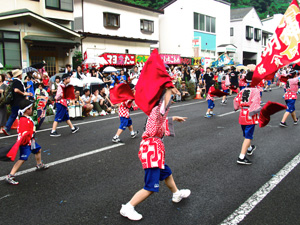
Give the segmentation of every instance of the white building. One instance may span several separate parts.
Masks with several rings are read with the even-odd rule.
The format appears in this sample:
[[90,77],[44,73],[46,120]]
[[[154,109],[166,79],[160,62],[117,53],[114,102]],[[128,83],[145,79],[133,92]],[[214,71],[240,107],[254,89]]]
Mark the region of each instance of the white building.
[[[128,56],[131,57],[131,54],[142,55],[150,55],[151,51],[151,47],[158,47],[159,35],[159,15],[163,13],[162,11],[139,6],[119,1],[111,0],[74,0],[74,10],[75,22],[74,27],[76,31],[83,36],[82,41],[82,52],[85,53],[85,57],[96,57],[105,54],[105,59],[108,60],[110,65],[120,65],[123,63],[115,63],[120,61],[119,57],[123,57],[121,61]],[[109,59],[106,53],[115,53],[113,54],[109,54]],[[124,65],[132,65],[132,63],[128,64],[124,62]]]
[[27,67],[32,64],[41,62],[45,60],[47,64],[46,69],[50,75],[57,73],[61,67],[65,67],[65,64],[72,62],[71,54],[75,47],[80,45],[80,35],[71,29],[73,21],[73,0],[59,0],[55,1],[43,0],[35,1],[21,0],[5,1],[0,10],[0,63],[9,69]]
[[262,36],[262,30],[263,26],[261,21],[254,8],[255,7],[247,7],[249,8],[231,9],[230,38],[230,43],[237,46],[237,51],[234,55],[234,59],[235,63],[247,65],[248,64],[258,64],[261,58],[262,46],[261,38]]
[[218,46],[224,47],[223,45],[230,44],[230,35],[229,31],[230,23],[230,3],[222,0],[173,0],[161,8],[164,12],[164,14],[160,15],[160,53],[165,54],[179,54],[184,57],[206,57],[206,59],[215,60],[218,56]]
[[261,20],[263,24],[263,28],[262,45],[264,47],[266,47],[268,42],[273,34],[274,34],[277,27],[280,23],[283,17],[283,14],[275,14],[271,17],[268,17],[264,19]]

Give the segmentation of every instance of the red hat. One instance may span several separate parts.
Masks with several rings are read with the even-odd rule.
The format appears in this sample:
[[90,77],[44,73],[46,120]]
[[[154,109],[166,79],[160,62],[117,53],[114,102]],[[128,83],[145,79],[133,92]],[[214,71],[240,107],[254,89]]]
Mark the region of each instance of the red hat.
[[144,66],[136,86],[136,90],[135,101],[139,108],[144,111],[148,115],[150,115],[151,111],[161,97],[162,93],[165,88],[170,88],[174,87],[170,76],[167,72],[164,64],[156,48],[151,54],[149,58],[146,62]]
[[216,90],[213,90],[210,94],[214,96],[221,97],[225,95],[228,95],[228,93],[226,93],[218,89],[214,89]]
[[114,88],[110,89],[110,99],[113,104],[117,104],[125,101],[134,99],[134,96],[132,91],[129,85],[124,83],[122,83],[120,84],[115,86]]
[[260,112],[259,119],[259,127],[263,127],[267,125],[268,124],[270,120],[270,116],[278,112],[287,108],[286,105],[285,105],[275,102],[268,101],[261,110]]

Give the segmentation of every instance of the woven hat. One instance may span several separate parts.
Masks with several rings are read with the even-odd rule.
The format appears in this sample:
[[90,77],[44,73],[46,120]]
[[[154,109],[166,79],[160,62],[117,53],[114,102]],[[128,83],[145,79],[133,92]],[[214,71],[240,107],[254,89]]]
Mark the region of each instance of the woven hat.
[[16,69],[17,70],[13,70],[12,73],[14,78],[19,76],[22,75],[23,71],[22,73],[22,70]]

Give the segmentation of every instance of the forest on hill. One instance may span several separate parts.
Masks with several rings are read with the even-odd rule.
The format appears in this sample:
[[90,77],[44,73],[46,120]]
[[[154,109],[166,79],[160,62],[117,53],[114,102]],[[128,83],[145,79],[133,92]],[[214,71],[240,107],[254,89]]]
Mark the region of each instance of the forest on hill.
[[[254,6],[260,18],[263,19],[269,16],[267,15],[272,16],[279,13],[284,14],[284,13],[288,7],[291,2],[291,0],[254,0],[256,1],[250,0],[223,0],[231,3],[231,8],[235,9],[236,8],[241,8]],[[149,7],[154,9],[158,9],[170,1],[171,0],[121,0],[121,1],[130,3],[146,7]]]

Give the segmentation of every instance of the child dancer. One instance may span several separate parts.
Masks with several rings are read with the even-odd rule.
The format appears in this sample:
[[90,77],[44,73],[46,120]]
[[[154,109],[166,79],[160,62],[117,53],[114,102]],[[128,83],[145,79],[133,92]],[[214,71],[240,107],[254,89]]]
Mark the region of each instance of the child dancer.
[[163,142],[163,138],[165,135],[169,136],[174,135],[173,130],[172,121],[184,122],[187,118],[183,117],[179,117],[175,116],[167,118],[171,103],[172,89],[168,88],[165,93],[161,98],[158,104],[152,109],[147,121],[146,127],[142,137],[143,139],[140,144],[139,157],[142,163],[145,173],[145,184],[144,188],[138,191],[127,204],[123,205],[120,211],[121,215],[131,220],[138,220],[142,219],[142,215],[135,211],[134,207],[136,206],[146,199],[152,194],[159,191],[159,181],[164,180],[166,185],[173,193],[172,201],[176,203],[180,202],[184,198],[186,198],[190,195],[191,191],[187,189],[178,190],[173,178],[171,169],[165,164],[165,150]]
[[298,119],[296,116],[295,107],[295,103],[297,99],[297,93],[299,86],[300,82],[300,78],[298,77],[294,77],[296,76],[296,72],[294,69],[290,74],[291,79],[288,79],[287,83],[286,84],[286,94],[285,92],[284,97],[287,107],[286,111],[284,114],[282,119],[280,123],[280,126],[285,127],[287,127],[286,120],[290,114],[294,122],[294,125],[297,125],[298,121]]
[[211,85],[208,91],[206,99],[208,104],[208,108],[206,113],[205,118],[210,118],[214,115],[213,110],[214,106],[215,107],[213,95],[210,93],[215,90],[214,83],[215,85],[215,81],[213,79],[211,82]]
[[138,132],[139,131],[134,131],[131,118],[130,117],[129,109],[131,108],[133,100],[129,100],[122,102],[119,107],[119,111],[120,125],[115,136],[113,137],[112,142],[119,143],[117,142],[121,142],[120,138],[119,138],[122,132],[128,127],[129,130],[131,134],[131,138],[135,138],[137,136]]
[[[260,94],[260,89],[256,88],[247,87],[240,92],[237,97],[234,98],[234,109],[236,110],[241,109],[239,117],[239,122],[242,128],[244,139],[242,146],[240,155],[238,158],[237,163],[243,165],[250,165],[253,163],[248,159],[247,159],[245,155],[252,155],[257,146],[251,145],[251,141],[253,138],[254,131],[255,129],[255,125],[258,124],[258,114],[261,109],[260,103],[261,99]],[[253,72],[249,72],[246,76],[246,81],[249,87],[252,80]]]
[[[66,122],[69,126],[71,128],[71,132],[74,134],[75,133],[79,130],[79,127],[73,126],[73,125],[70,120],[68,112],[67,101],[66,96],[64,96],[64,89],[70,82],[70,75],[66,74],[63,74],[61,83],[58,86],[57,92],[55,97],[56,101],[56,109],[57,107],[55,118],[53,124],[52,131],[50,132],[50,136],[54,137],[58,137],[62,135],[58,133],[57,133],[56,129],[58,125],[59,121],[60,122],[66,121]],[[75,100],[75,95],[74,98]]]
[[24,99],[20,104],[20,108],[19,112],[22,116],[20,117],[18,129],[18,140],[20,144],[19,147],[20,153],[20,157],[13,167],[9,175],[7,175],[6,180],[9,184],[16,185],[20,183],[14,179],[16,173],[22,165],[28,158],[31,153],[35,154],[36,164],[37,162],[36,169],[38,171],[45,170],[49,168],[49,166],[42,163],[41,156],[41,146],[37,143],[36,143],[34,138],[35,136],[35,128],[34,123],[30,116],[32,113],[32,107],[33,103],[31,101]]

